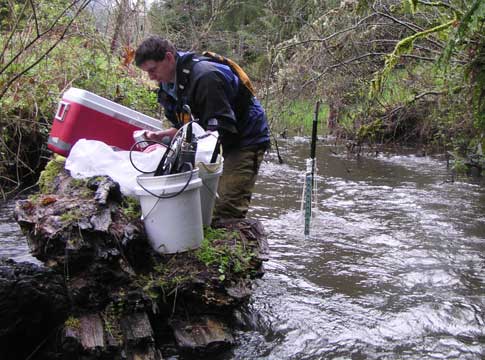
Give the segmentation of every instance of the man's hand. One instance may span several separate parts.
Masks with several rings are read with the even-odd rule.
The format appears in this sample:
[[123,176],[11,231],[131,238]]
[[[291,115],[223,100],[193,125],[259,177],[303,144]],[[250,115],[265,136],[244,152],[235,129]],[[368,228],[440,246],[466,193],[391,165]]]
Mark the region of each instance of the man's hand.
[[144,137],[148,140],[156,141],[157,142],[162,143],[160,144],[154,144],[150,145],[142,151],[146,153],[151,152],[160,147],[166,147],[169,145],[167,141],[164,140],[170,140],[174,136],[178,129],[174,128],[170,128],[166,130],[157,131],[155,132],[147,130],[144,133]]
[[145,138],[148,140],[156,141],[158,142],[162,142],[165,137],[167,137],[171,140],[177,131],[177,129],[175,128],[170,128],[166,130],[156,131],[152,131],[146,130],[144,134]]

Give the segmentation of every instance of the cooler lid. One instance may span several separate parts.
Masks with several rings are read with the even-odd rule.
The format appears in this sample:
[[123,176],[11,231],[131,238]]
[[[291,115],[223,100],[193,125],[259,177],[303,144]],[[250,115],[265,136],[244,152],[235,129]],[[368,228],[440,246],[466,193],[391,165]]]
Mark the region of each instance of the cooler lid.
[[63,94],[62,99],[66,101],[73,102],[87,107],[105,114],[109,116],[134,125],[141,128],[154,131],[162,129],[160,120],[151,117],[122,105],[116,103],[86,90],[73,87],[71,87]]

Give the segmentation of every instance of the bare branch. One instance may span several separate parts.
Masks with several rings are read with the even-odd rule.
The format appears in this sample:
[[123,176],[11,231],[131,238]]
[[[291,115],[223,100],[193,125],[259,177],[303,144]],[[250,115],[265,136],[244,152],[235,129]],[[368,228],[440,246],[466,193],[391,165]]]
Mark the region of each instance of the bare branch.
[[35,6],[32,0],[29,0],[30,3],[32,8],[33,14],[35,25],[37,36],[39,36],[40,32],[39,26],[38,22],[37,17]]
[[[408,22],[407,22],[400,20],[393,16],[388,13],[385,13],[374,9],[375,12],[380,15],[391,20],[392,21],[403,26],[412,31],[415,33],[424,31],[425,29],[422,28],[415,24]],[[425,39],[434,45],[443,50],[444,46],[445,45],[427,37]]]
[[289,44],[278,49],[277,52],[283,51],[294,46],[306,44],[315,42],[320,43],[324,43],[341,34],[354,30],[359,27],[362,23],[366,21],[370,18],[376,15],[378,13],[373,13],[369,15],[360,20],[354,25],[345,29],[336,32],[328,36],[323,38],[315,39],[302,40],[302,41]]
[[439,96],[437,95],[442,95],[447,93],[447,91],[427,91],[425,92],[424,92],[415,96],[414,99],[414,101],[418,100],[423,97],[430,95]]
[[[3,59],[10,42],[14,35],[20,22],[20,20],[25,12],[25,11],[27,7],[27,2],[25,2],[23,7],[18,17],[17,18],[15,23],[13,27],[10,31],[10,32],[9,36],[4,45],[4,47],[0,56],[0,60]],[[2,73],[1,71],[0,74]]]
[[[322,78],[325,74],[334,69],[340,67],[345,66],[351,63],[354,63],[364,58],[380,56],[385,56],[389,53],[374,52],[362,54],[353,58],[340,62],[327,67],[320,73],[315,77],[305,82],[302,86],[303,89],[310,84]],[[404,58],[409,58],[422,60],[431,62],[435,62],[437,58],[432,58],[415,55],[409,54],[404,54],[400,56]]]
[[[63,39],[68,30],[74,21],[84,8],[89,4],[91,0],[84,0],[84,3],[81,4],[74,15],[73,15],[71,19],[65,27],[62,33],[58,39],[54,43],[50,48],[46,50],[43,54],[38,57],[39,58],[15,76],[8,81],[3,87],[0,93],[0,100],[4,96],[8,89],[15,81],[34,67],[48,55]],[[67,10],[65,9],[63,13]]]
[[[7,68],[14,62],[16,61],[23,52],[27,50],[34,44],[42,37],[46,34],[53,30],[55,26],[66,13],[75,5],[82,0],[74,0],[71,4],[67,7],[58,15],[49,28],[41,33],[33,39],[22,49],[14,56],[0,69],[0,74],[4,73]],[[92,0],[83,0],[88,3]],[[81,6],[83,9],[87,4]],[[78,11],[76,15],[80,12]],[[71,21],[69,24],[73,23]]]
[[463,14],[462,13],[460,10],[448,3],[443,2],[439,1],[435,2],[431,2],[420,0],[418,0],[418,3],[426,6],[439,7],[444,7],[450,9],[459,14]]
[[302,86],[302,88],[304,88],[310,84],[320,79],[327,73],[331,70],[340,67],[357,61],[364,58],[368,57],[379,56],[384,56],[388,54],[386,53],[366,53],[350,59],[332,65],[325,68],[322,72],[312,79],[309,80],[305,82]]

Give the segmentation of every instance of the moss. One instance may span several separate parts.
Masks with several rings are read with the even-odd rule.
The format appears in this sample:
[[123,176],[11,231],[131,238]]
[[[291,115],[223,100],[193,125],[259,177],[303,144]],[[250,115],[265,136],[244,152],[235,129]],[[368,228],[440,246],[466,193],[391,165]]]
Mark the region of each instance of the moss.
[[136,220],[141,218],[141,207],[138,199],[133,197],[127,196],[128,197],[124,197],[121,205],[123,212],[128,218],[132,220]]
[[362,140],[367,139],[371,141],[374,141],[377,136],[380,132],[383,125],[382,121],[381,119],[377,119],[375,120],[369,124],[363,125],[359,128],[357,133],[358,139]]
[[79,319],[72,316],[71,316],[64,322],[64,326],[69,328],[76,329],[76,330],[80,329],[81,324]]
[[94,182],[99,182],[97,183],[102,182],[107,178],[104,176],[96,176],[98,177],[94,177]]
[[92,198],[94,195],[95,191],[92,190],[88,188],[83,188],[79,194],[82,198]]
[[69,223],[78,221],[79,220],[84,216],[81,210],[76,208],[75,209],[71,209],[71,210],[65,213],[60,216],[60,220],[64,222],[69,222]]
[[70,186],[73,188],[79,188],[83,186],[85,186],[86,182],[84,179],[77,179],[73,178],[70,183]]
[[89,179],[82,179],[70,178],[69,185],[69,189],[74,192],[75,191],[78,196],[85,199],[94,197],[95,191],[89,187]]
[[47,164],[43,171],[41,173],[38,181],[40,192],[44,194],[49,194],[55,192],[55,183],[54,181],[57,175],[63,170],[66,158],[56,154]]
[[38,203],[41,197],[41,195],[37,193],[35,194],[29,195],[28,198],[29,201],[35,204]]
[[164,258],[150,273],[138,275],[135,281],[135,285],[142,289],[146,296],[154,302],[168,303],[168,298],[173,296],[179,291],[193,288],[194,280],[198,283],[202,282],[212,282],[214,278],[222,282],[234,279],[233,277],[250,275],[254,254],[249,247],[244,246],[238,232],[224,229],[214,229],[209,227],[204,229],[204,239],[199,249],[179,256],[175,255]]
[[468,169],[465,162],[465,159],[457,157],[453,162],[452,169],[457,175],[463,175],[467,173]]
[[103,320],[104,328],[105,332],[109,334],[110,337],[114,339],[120,344],[123,342],[123,335],[119,323],[122,312],[117,304],[118,303],[111,302],[105,309],[101,314],[102,320]]

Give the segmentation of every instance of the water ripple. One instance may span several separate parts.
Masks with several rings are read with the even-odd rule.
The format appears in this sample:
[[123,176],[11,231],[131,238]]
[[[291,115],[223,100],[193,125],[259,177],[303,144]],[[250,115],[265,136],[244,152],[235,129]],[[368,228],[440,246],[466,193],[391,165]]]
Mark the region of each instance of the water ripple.
[[[245,336],[237,350],[232,353],[232,358],[277,359],[479,359],[484,357],[485,255],[485,192],[483,187],[467,183],[446,183],[449,177],[444,162],[428,157],[385,155],[358,161],[329,153],[319,165],[318,208],[314,213],[311,236],[304,237],[300,206],[303,165],[293,157],[283,168],[275,165],[263,172],[262,183],[257,190],[265,194],[260,204],[257,197],[254,204],[272,212],[273,217],[262,214],[255,208],[254,215],[261,218],[269,235],[271,258],[267,265],[267,273],[257,288],[250,307],[270,326]],[[280,186],[286,182],[287,186],[282,194]],[[272,190],[272,183],[278,184],[278,190]],[[296,153],[303,153],[294,143]]]

